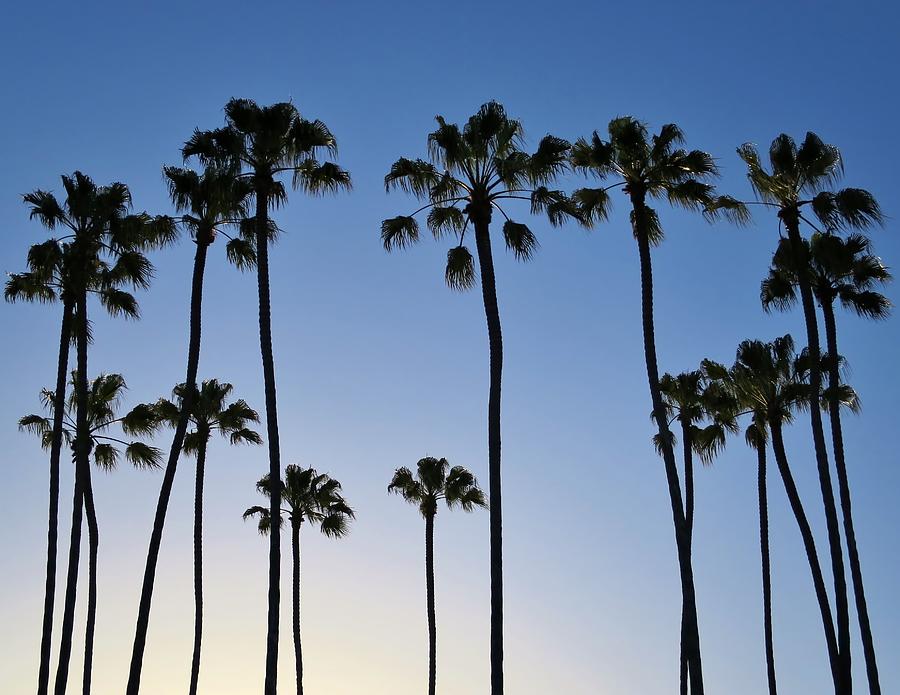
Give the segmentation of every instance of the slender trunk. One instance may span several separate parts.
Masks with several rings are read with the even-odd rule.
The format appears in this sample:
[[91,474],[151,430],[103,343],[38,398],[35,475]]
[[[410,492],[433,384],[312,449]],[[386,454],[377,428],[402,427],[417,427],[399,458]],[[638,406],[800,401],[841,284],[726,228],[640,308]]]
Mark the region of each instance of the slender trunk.
[[761,557],[763,595],[765,647],[768,688],[769,695],[777,695],[776,676],[775,672],[772,615],[771,577],[770,560],[767,490],[766,476],[767,472],[766,447],[765,441],[759,441],[757,446],[758,468],[758,489]]
[[819,605],[836,695],[843,694],[840,658],[831,608],[816,548],[813,534],[788,464],[783,441],[781,423],[773,421],[770,425],[776,462],[793,512],[801,534],[812,576],[815,592]]
[[704,690],[695,591],[686,518],[682,502],[680,482],[670,434],[660,392],[653,318],[653,284],[651,259],[644,197],[640,192],[631,191],[634,216],[634,229],[638,244],[641,270],[643,339],[647,373],[654,415],[661,440],[664,463],[673,517],[682,590],[685,625],[684,636],[688,658],[688,666],[692,695],[702,695]]
[[[281,498],[281,470],[276,398],[276,389],[271,328],[271,312],[268,255],[268,194],[264,191],[256,190],[256,238],[259,314],[259,329],[265,393],[267,434],[269,457],[269,477],[271,482],[270,499],[270,518],[276,519],[280,516]],[[268,589],[268,623],[264,695],[277,695],[277,679],[280,591],[280,525],[273,522],[269,532],[270,543]]]
[[293,569],[292,586],[292,623],[295,658],[295,666],[297,695],[303,695],[303,668],[300,626],[300,583],[301,579],[300,552],[300,533],[301,521],[292,521],[292,565]]
[[436,628],[435,595],[434,554],[434,514],[427,514],[426,519],[425,553],[426,557],[426,585],[427,613],[429,640],[429,678],[428,695],[435,695],[436,689]]
[[[813,294],[807,274],[800,271],[798,278],[806,329],[810,362],[810,372],[809,381],[813,400],[810,409],[813,438],[820,485],[824,506],[834,586],[840,671],[840,694],[847,695],[852,692],[851,660],[848,599],[840,532],[819,404],[821,390],[821,354]],[[788,232],[797,268],[808,268],[808,252],[799,232],[799,217],[796,207],[782,210],[781,216]]]
[[47,695],[49,687],[53,619],[56,585],[60,474],[60,460],[62,445],[63,417],[65,408],[66,385],[69,352],[71,343],[73,302],[66,297],[63,304],[58,360],[57,376],[53,407],[54,417],[50,456],[48,529],[47,534],[47,555],[39,673],[37,691],[38,695]]
[[88,528],[89,555],[88,572],[88,597],[86,621],[84,651],[82,695],[90,695],[91,689],[93,649],[96,620],[97,604],[97,566],[99,543],[99,530],[94,502],[90,466],[88,465],[85,470],[83,490],[84,494],[85,516]]
[[488,416],[489,489],[491,602],[491,634],[490,639],[491,695],[503,695],[503,596],[502,563],[501,451],[501,387],[503,354],[501,326],[489,232],[490,213],[488,209],[472,212],[480,270],[483,298],[488,330],[490,358],[490,380]]
[[72,531],[67,582],[58,665],[54,691],[55,695],[64,695],[67,688],[74,627],[74,615],[77,592],[78,568],[80,556],[81,522],[81,508],[84,502],[85,482],[89,473],[88,462],[90,434],[88,430],[87,411],[87,356],[88,326],[86,290],[80,290],[77,298],[76,312],[77,324],[75,328],[76,341],[77,367],[75,388],[76,402],[75,469],[75,488]]
[[[689,547],[692,547],[692,538],[694,514],[694,486],[691,431],[689,423],[681,421],[682,431],[683,455],[685,475],[685,507],[688,542]],[[689,682],[688,661],[685,649],[685,632],[687,624],[685,618],[684,604],[682,610],[680,654],[680,695],[687,695]]]
[[[855,601],[866,666],[870,695],[880,695],[881,691],[875,651],[865,593],[860,560],[855,534],[852,512],[851,496],[845,458],[840,411],[840,405],[837,399],[833,398],[829,400],[829,409],[832,439],[839,490],[844,529],[848,552]],[[838,364],[837,334],[833,305],[831,301],[822,301],[826,334],[827,348],[831,358],[829,365],[829,387],[835,391],[840,383]]]
[[190,695],[196,695],[198,686],[202,637],[203,612],[202,531],[204,478],[206,453],[208,440],[208,436],[201,440],[197,455],[195,485],[193,544],[194,552],[194,587],[195,609],[194,634],[189,692]]
[[126,695],[138,695],[149,621],[155,577],[168,505],[195,395],[201,340],[201,316],[203,281],[208,245],[201,240],[197,244],[194,262],[191,294],[189,343],[185,384],[186,390],[178,422],[175,431],[158,498],[143,580]]

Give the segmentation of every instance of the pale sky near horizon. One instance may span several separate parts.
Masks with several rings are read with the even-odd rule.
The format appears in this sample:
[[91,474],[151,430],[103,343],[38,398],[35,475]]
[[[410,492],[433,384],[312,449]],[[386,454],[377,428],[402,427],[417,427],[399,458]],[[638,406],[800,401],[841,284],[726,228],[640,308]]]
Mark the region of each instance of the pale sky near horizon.
[[[423,156],[435,113],[459,123],[491,98],[523,121],[531,147],[547,131],[574,141],[622,114],[683,127],[690,146],[713,152],[722,168],[721,191],[751,197],[735,146],[813,130],[844,151],[847,184],[871,189],[889,217],[885,230],[873,230],[874,247],[890,267],[898,262],[897,81],[899,9],[888,3],[827,4],[812,2],[599,4],[575,0],[547,3],[274,3],[263,5],[216,3],[18,3],[5,9],[0,42],[4,166],[0,170],[0,271],[21,270],[28,246],[49,235],[28,217],[20,195],[37,187],[60,192],[59,175],[79,168],[101,184],[120,179],[131,187],[136,209],[171,214],[160,166],[180,162],[179,147],[194,129],[221,126],[223,104],[234,95],[268,103],[291,98],[306,116],[324,119],[339,139],[339,160],[354,176],[353,194],[310,200],[295,192],[276,218],[285,232],[272,253],[273,319],[283,457],[337,476],[359,516],[348,539],[332,541],[306,531],[303,540],[303,634],[307,692],[313,695],[413,695],[426,687],[423,524],[415,509],[385,493],[393,469],[431,453],[472,469],[485,484],[488,353],[480,292],[452,293],[442,283],[447,243],[428,240],[407,252],[385,255],[379,241],[380,220],[416,209],[409,197],[384,192],[382,178],[397,156]],[[573,226],[554,229],[522,208],[512,210],[538,234],[542,247],[531,264],[519,264],[494,241],[504,333],[503,434],[507,692],[511,695],[668,695],[676,691],[680,593],[664,473],[650,442],[652,428],[641,344],[638,263],[623,198],[608,223],[589,233]],[[16,430],[17,418],[38,409],[38,390],[54,382],[59,308],[2,303],[0,438],[5,473],[0,502],[8,517],[0,533],[0,693],[30,693],[36,680],[46,544],[47,463],[33,438]],[[757,293],[777,238],[777,222],[761,214],[744,230],[659,206],[668,238],[654,253],[657,341],[662,371],[693,369],[704,356],[730,363],[741,339],[804,333],[800,313],[765,315]],[[844,419],[856,522],[884,693],[900,692],[900,514],[893,392],[897,387],[898,317],[876,324],[841,312],[838,330],[864,412]],[[765,689],[754,455],[737,436],[711,468],[698,469],[695,568],[707,693],[757,695]],[[240,513],[259,500],[252,485],[267,468],[265,448],[230,448],[215,440],[209,453],[205,521],[206,618],[200,693],[242,695],[262,690],[267,545]],[[94,693],[117,695],[124,689],[144,560],[161,473],[121,469],[94,475],[101,537]],[[489,600],[487,514],[440,511],[437,524],[438,691],[447,695],[485,695],[488,689]],[[128,405],[157,398],[184,377],[191,243],[153,254],[157,280],[140,298],[144,318],[134,324],[103,317],[97,309],[89,372],[122,372],[129,385]],[[798,532],[773,466],[770,475],[776,662],[782,692],[827,692],[829,679],[821,625]],[[193,460],[182,459],[167,522],[145,663],[142,693],[164,695],[187,690],[192,635],[191,528]],[[228,266],[218,243],[208,265],[200,374],[233,383],[236,395],[263,411],[254,278]],[[806,417],[788,431],[788,451],[825,561],[826,540]],[[293,689],[286,543],[280,674],[281,692]],[[59,567],[68,551],[71,469],[63,464]],[[80,688],[83,606],[80,602],[70,693]],[[862,652],[854,641],[856,692],[865,691]],[[560,182],[568,190],[582,184],[574,175]]]

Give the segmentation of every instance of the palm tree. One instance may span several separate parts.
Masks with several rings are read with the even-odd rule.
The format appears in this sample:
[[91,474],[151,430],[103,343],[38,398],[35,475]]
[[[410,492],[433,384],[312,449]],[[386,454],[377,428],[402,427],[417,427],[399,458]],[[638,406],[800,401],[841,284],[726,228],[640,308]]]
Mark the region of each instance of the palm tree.
[[[843,521],[858,619],[871,693],[880,693],[877,663],[852,515],[852,507],[848,475],[846,467],[840,412],[840,391],[839,358],[834,304],[836,300],[861,316],[874,319],[886,319],[891,307],[889,300],[872,288],[890,281],[891,276],[879,258],[871,253],[870,240],[859,234],[851,234],[845,239],[832,234],[813,233],[809,242],[803,241],[808,264],[806,274],[813,293],[822,310],[827,343],[828,387],[826,391]],[[761,297],[765,309],[786,309],[795,304],[798,274],[789,240],[781,240],[773,258],[769,274],[762,284]]]
[[477,507],[487,507],[484,494],[473,475],[462,466],[455,466],[451,469],[446,458],[425,457],[418,461],[415,476],[406,466],[396,469],[387,492],[400,494],[407,502],[418,505],[419,510],[425,520],[426,580],[427,609],[429,640],[429,695],[435,695],[436,685],[436,630],[434,556],[434,519],[437,513],[440,499],[444,501],[450,510],[459,505],[464,511],[471,512]]
[[604,187],[579,189],[573,195],[586,222],[591,224],[607,218],[611,204],[609,191],[621,187],[631,201],[630,221],[638,247],[641,272],[643,337],[646,366],[654,416],[665,467],[674,523],[685,615],[683,637],[688,658],[691,690],[695,695],[703,694],[702,668],[696,603],[687,519],[673,446],[660,390],[653,317],[653,281],[650,248],[663,240],[663,229],[657,212],[647,204],[647,199],[667,199],[670,204],[692,210],[705,209],[713,200],[713,187],[707,181],[718,174],[712,156],[699,150],[687,151],[678,147],[684,140],[683,132],[674,124],[663,125],[658,134],[650,138],[645,124],[630,116],[612,119],[608,126],[609,140],[605,142],[596,131],[590,141],[581,138],[572,148],[571,163],[575,169],[614,182]]
[[[812,217],[826,230],[863,229],[882,222],[883,217],[877,202],[870,192],[857,188],[846,188],[833,192],[827,188],[840,180],[843,172],[843,163],[839,149],[824,142],[810,131],[799,148],[790,136],[781,133],[771,144],[769,154],[771,172],[766,171],[755,146],[748,143],[738,148],[738,153],[747,166],[749,180],[760,204],[776,210],[780,225],[785,227],[795,268],[804,268],[809,266],[808,249],[803,243],[801,224],[820,229]],[[837,629],[842,693],[850,693],[852,688],[849,614],[847,591],[839,526],[821,416],[820,408],[810,408],[812,432],[820,485],[824,504],[836,601]],[[804,316],[810,360],[810,387],[815,394],[821,390],[821,353],[813,292],[809,277],[801,272],[797,278]],[[867,671],[871,693],[880,692],[873,663],[867,658]],[[720,207],[732,207],[727,203]]]
[[504,217],[503,234],[506,246],[520,260],[529,260],[540,244],[527,225],[512,220],[502,206],[506,200],[529,200],[532,213],[545,213],[552,225],[559,225],[568,217],[579,219],[575,206],[562,192],[547,188],[567,167],[568,142],[547,134],[540,142],[534,154],[525,153],[522,124],[508,116],[500,103],[488,102],[461,128],[437,115],[438,128],[428,136],[428,160],[398,158],[385,178],[386,189],[399,188],[426,203],[411,215],[394,217],[382,222],[381,239],[387,252],[419,241],[419,228],[415,215],[428,209],[427,224],[436,239],[451,233],[459,242],[448,251],[445,279],[450,289],[463,290],[473,287],[476,281],[473,256],[463,242],[470,223],[474,231],[488,332],[490,359],[490,382],[488,412],[491,584],[491,694],[503,694],[503,593],[502,570],[501,443],[502,335],[491,246],[490,227],[494,209]]
[[[204,277],[208,250],[219,233],[226,234],[222,228],[238,222],[246,210],[249,187],[226,172],[210,167],[201,174],[185,169],[166,167],[164,173],[168,183],[170,196],[178,211],[182,213],[180,222],[189,230],[195,245],[190,304],[188,357],[185,383],[194,387],[189,390],[179,419],[174,426],[175,430],[159,494],[143,580],[127,693],[136,695],[138,691],[156,571],[166,516],[179,458],[183,446],[195,394],[201,342],[202,301]],[[225,250],[228,258],[240,268],[252,266],[255,258],[252,248],[244,239],[230,237]]]
[[[25,196],[25,200],[31,207],[31,218],[37,218],[47,229],[62,229],[65,235],[47,243],[39,253],[44,254],[25,282],[51,284],[55,275],[60,287],[66,286],[72,306],[71,328],[77,347],[75,395],[76,405],[76,461],[72,524],[60,644],[60,651],[54,693],[61,695],[66,691],[72,641],[84,496],[90,492],[84,487],[89,483],[87,350],[90,339],[90,325],[87,312],[87,295],[95,293],[108,312],[134,318],[139,314],[136,300],[121,287],[146,288],[152,275],[152,266],[143,254],[145,250],[167,244],[174,236],[173,220],[164,216],[152,217],[146,213],[130,214],[131,198],[128,188],[121,182],[99,187],[86,175],[76,170],[72,176],[61,176],[66,197],[62,205],[51,192],[38,190]],[[90,690],[91,657],[86,653],[83,681],[85,692]],[[57,381],[57,396],[66,394]]]
[[[740,344],[731,375],[739,399],[743,406],[753,413],[754,431],[751,436],[758,451],[764,448],[765,426],[770,430],[777,466],[802,537],[820,610],[835,690],[838,694],[844,692],[844,677],[841,671],[841,660],[832,612],[811,528],[790,469],[783,441],[783,426],[790,423],[797,408],[808,407],[812,392],[808,380],[810,355],[806,352],[798,357],[794,351],[794,342],[789,334],[768,343],[748,340]],[[767,553],[764,559],[764,574],[768,571]]]
[[[303,468],[294,464],[286,466],[284,480],[273,485],[268,473],[257,482],[257,490],[266,497],[271,497],[273,489],[280,488],[280,498],[287,507],[279,508],[277,516],[272,516],[270,507],[254,506],[247,509],[243,515],[244,520],[252,515],[258,517],[258,531],[264,535],[269,534],[283,523],[283,513],[291,523],[292,557],[293,574],[292,579],[292,621],[295,661],[297,695],[303,695],[303,665],[300,632],[300,530],[303,522],[318,527],[323,534],[332,538],[340,538],[348,533],[350,521],[355,518],[355,514],[342,495],[340,483],[326,474],[319,474],[314,468]],[[271,523],[276,518],[278,523]]]
[[[120,455],[117,445],[125,445],[125,458],[137,468],[153,468],[158,466],[161,454],[157,449],[139,441],[126,442],[109,434],[110,427],[117,424],[126,436],[138,436],[151,434],[155,426],[155,417],[152,409],[145,405],[138,405],[122,417],[118,415],[122,398],[127,387],[122,376],[117,374],[102,374],[90,382],[87,404],[88,448],[97,467],[108,472],[116,468]],[[97,568],[99,541],[99,530],[94,502],[91,478],[89,473],[82,480],[84,509],[87,520],[89,536],[88,600],[85,639],[85,656],[83,692],[90,693],[94,634],[96,619],[97,595]],[[54,390],[44,389],[41,393],[42,404],[54,419],[33,413],[19,420],[20,429],[40,435],[43,448],[51,448],[55,435],[53,424],[56,418]],[[76,420],[78,408],[76,396],[77,391],[73,390],[63,410],[60,435],[75,453],[78,449]],[[71,378],[73,386],[77,381],[77,374],[73,372]]]
[[[279,175],[289,172],[293,174],[293,185],[307,193],[317,195],[351,188],[350,175],[332,162],[318,162],[319,154],[333,155],[336,151],[336,140],[323,122],[303,119],[293,104],[284,102],[262,107],[247,99],[231,99],[225,106],[226,126],[212,131],[196,131],[183,148],[183,158],[197,157],[202,163],[229,167],[235,177],[247,180],[255,198],[255,215],[252,223],[242,227],[243,239],[253,242],[258,283],[260,344],[265,388],[267,439],[269,454],[269,475],[273,483],[278,481],[281,471],[273,349],[272,345],[268,245],[276,230],[269,217],[269,210],[286,202],[287,194]],[[268,593],[268,625],[264,695],[276,695],[280,596],[280,528],[276,525],[271,529]],[[270,499],[270,512],[274,517],[280,508],[279,487],[274,485]],[[126,695],[137,695],[136,685]]]
[[[198,392],[190,399],[191,407],[188,416],[193,429],[184,436],[183,449],[185,453],[195,456],[197,461],[195,485],[194,514],[194,572],[195,622],[189,694],[196,695],[199,677],[203,614],[202,569],[202,528],[204,473],[208,443],[214,431],[227,438],[232,445],[243,443],[256,444],[263,443],[258,433],[248,428],[248,424],[259,422],[258,414],[242,399],[227,403],[233,388],[230,383],[221,383],[214,379],[203,382]],[[157,416],[174,428],[178,427],[184,405],[188,402],[186,384],[180,384],[173,391],[175,402],[161,398],[154,407]]]

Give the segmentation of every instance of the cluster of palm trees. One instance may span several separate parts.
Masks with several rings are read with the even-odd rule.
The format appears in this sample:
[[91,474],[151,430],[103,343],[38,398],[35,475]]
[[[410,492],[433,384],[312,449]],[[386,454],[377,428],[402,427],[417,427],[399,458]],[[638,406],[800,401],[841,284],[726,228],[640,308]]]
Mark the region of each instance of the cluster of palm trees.
[[[530,226],[511,217],[514,201],[525,201],[529,214],[545,216],[553,227],[572,222],[589,228],[608,220],[615,188],[627,197],[640,268],[643,345],[657,448],[668,484],[682,597],[680,692],[704,693],[698,608],[692,561],[694,514],[694,456],[709,464],[746,417],[745,440],[757,452],[765,655],[770,695],[776,692],[766,471],[769,442],[806,549],[836,695],[852,693],[850,605],[843,549],[845,544],[870,694],[881,692],[855,532],[841,425],[841,406],[856,410],[859,400],[842,378],[834,302],[874,319],[886,317],[891,305],[877,289],[891,277],[860,231],[883,222],[878,204],[869,192],[856,188],[831,189],[844,172],[839,150],[811,133],[798,145],[787,134],[776,137],[770,149],[768,170],[753,145],[739,147],[755,197],[746,201],[716,192],[717,165],[710,153],[685,148],[682,130],[670,123],[654,134],[632,116],[612,119],[606,132],[572,142],[547,134],[533,151],[526,150],[522,125],[495,102],[487,103],[461,127],[438,116],[424,158],[396,160],[384,184],[421,200],[421,208],[381,223],[384,249],[401,249],[420,240],[419,214],[437,240],[451,236],[444,277],[451,290],[467,290],[481,283],[489,346],[488,443],[488,495],[483,494],[472,473],[443,459],[423,457],[416,470],[397,468],[388,489],[417,505],[426,523],[426,583],[429,648],[429,694],[436,691],[433,529],[439,501],[468,510],[489,507],[491,694],[503,693],[503,590],[501,444],[502,333],[491,234],[499,222],[504,244],[521,261],[532,259],[540,244]],[[177,216],[134,213],[126,185],[99,186],[81,172],[63,177],[64,201],[41,189],[24,197],[33,217],[58,235],[28,250],[27,271],[9,276],[5,298],[62,304],[56,387],[40,392],[47,414],[25,416],[19,425],[38,434],[51,455],[48,545],[38,695],[49,693],[58,537],[59,465],[64,443],[72,449],[75,469],[73,510],[55,695],[65,693],[72,645],[82,519],[88,522],[89,578],[83,693],[90,692],[99,534],[91,484],[90,459],[105,470],[115,466],[121,444],[130,463],[164,468],[141,590],[126,695],[138,695],[157,565],[170,498],[182,453],[196,457],[194,540],[195,629],[189,693],[197,693],[202,637],[202,537],[203,483],[207,445],[215,430],[233,443],[261,444],[264,438],[251,428],[261,418],[245,401],[231,399],[231,385],[211,378],[198,384],[204,275],[209,247],[222,235],[229,262],[257,276],[268,470],[256,485],[268,504],[247,509],[269,541],[268,620],[264,694],[276,694],[280,606],[281,530],[285,517],[291,522],[293,627],[298,694],[303,692],[300,628],[300,529],[305,521],[332,537],[344,536],[354,515],[335,479],[312,468],[281,464],[270,305],[269,246],[281,232],[271,213],[288,201],[287,174],[294,189],[314,196],[351,189],[350,175],[333,161],[337,141],[322,121],[304,119],[291,102],[263,106],[237,98],[226,104],[224,127],[194,132],[181,149],[185,162],[197,161],[202,171],[166,166],[163,171]],[[743,225],[755,205],[772,213],[779,239],[760,294],[765,309],[788,309],[800,297],[807,343],[799,352],[789,334],[771,341],[744,340],[731,367],[706,358],[695,371],[660,376],[654,327],[652,249],[664,239],[662,219],[655,206],[662,202]],[[173,399],[141,404],[119,417],[126,381],[118,374],[88,379],[89,296],[113,316],[139,317],[134,290],[148,288],[153,269],[146,253],[175,242],[181,229],[188,231],[195,246],[185,380],[173,390]],[[825,516],[831,573],[827,577],[785,453],[782,431],[800,409],[808,412]],[[175,430],[167,456],[141,440],[164,425]],[[568,193],[558,188],[559,179],[574,172],[597,182]],[[822,412],[828,413],[838,492],[836,501]],[[818,303],[825,326],[826,350],[820,346]],[[69,351],[74,343],[77,361],[70,377]],[[467,245],[467,234],[474,237],[474,255]],[[681,436],[681,466],[675,452]],[[114,425],[125,439],[110,436]]]

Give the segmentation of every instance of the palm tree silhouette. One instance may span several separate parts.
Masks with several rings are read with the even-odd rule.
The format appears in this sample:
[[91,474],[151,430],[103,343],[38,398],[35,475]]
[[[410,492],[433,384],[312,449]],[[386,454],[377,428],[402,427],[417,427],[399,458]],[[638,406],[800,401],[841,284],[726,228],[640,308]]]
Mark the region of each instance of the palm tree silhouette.
[[[91,336],[87,308],[88,294],[95,294],[108,312],[136,318],[139,313],[136,300],[121,287],[146,288],[152,275],[152,266],[143,254],[145,250],[167,244],[175,237],[173,219],[163,216],[152,217],[146,213],[130,214],[131,196],[127,186],[118,182],[105,186],[98,186],[87,176],[77,170],[73,175],[60,177],[67,196],[62,204],[48,191],[38,190],[24,197],[31,208],[31,215],[49,229],[62,229],[64,235],[48,243],[43,251],[48,253],[37,266],[43,269],[37,272],[32,266],[30,280],[52,285],[55,278],[60,288],[67,287],[66,298],[72,297],[72,333],[76,342],[75,421],[76,425],[75,478],[72,523],[58,665],[54,690],[56,695],[63,695],[67,687],[73,632],[83,505],[89,481],[87,350]],[[86,645],[83,676],[83,691],[89,693],[91,680],[91,645]],[[65,395],[58,382],[55,396]]]
[[242,443],[261,444],[262,440],[258,433],[248,428],[249,423],[259,423],[259,415],[242,399],[227,403],[233,389],[232,385],[212,379],[203,381],[199,390],[191,399],[187,398],[187,384],[180,384],[173,390],[174,402],[161,397],[153,407],[156,416],[174,428],[178,427],[185,405],[190,402],[189,420],[193,430],[185,434],[182,451],[196,457],[193,542],[194,546],[194,579],[195,613],[194,640],[189,691],[190,695],[196,695],[198,686],[202,637],[203,609],[202,534],[204,475],[208,443],[212,435],[216,431],[234,445]]
[[545,213],[552,225],[559,225],[568,217],[579,219],[575,206],[562,192],[546,188],[567,168],[568,142],[547,134],[540,142],[534,154],[526,153],[523,148],[523,129],[520,121],[509,118],[500,103],[488,102],[461,129],[437,115],[438,128],[428,136],[428,160],[397,159],[385,179],[386,189],[399,188],[426,203],[411,215],[391,218],[382,223],[381,239],[387,252],[419,241],[419,228],[415,215],[428,209],[427,224],[435,237],[454,234],[459,243],[448,251],[445,279],[450,289],[463,290],[473,287],[476,281],[473,256],[463,242],[470,223],[474,231],[488,332],[490,357],[490,383],[488,411],[491,583],[491,695],[503,694],[503,592],[502,569],[501,443],[501,392],[503,347],[490,233],[493,210],[498,210],[504,219],[503,234],[507,248],[520,260],[529,260],[540,244],[527,225],[513,221],[502,206],[504,200],[529,200],[532,213]]
[[[90,381],[86,410],[87,415],[88,449],[97,467],[108,472],[115,469],[120,458],[120,452],[116,445],[123,445],[126,460],[139,468],[157,468],[161,455],[159,450],[139,441],[126,442],[109,434],[110,428],[117,424],[126,436],[143,436],[151,434],[155,427],[155,417],[152,409],[145,405],[138,405],[122,417],[118,413],[127,387],[122,376],[117,374],[103,374]],[[87,519],[89,539],[88,592],[85,640],[84,692],[90,692],[90,684],[97,603],[97,569],[99,542],[99,530],[94,502],[90,468],[82,480],[84,511]],[[51,448],[55,433],[53,426],[55,419],[55,392],[45,388],[41,393],[42,404],[54,419],[38,414],[27,415],[19,420],[20,429],[40,435],[43,448]],[[76,417],[78,408],[76,393],[73,388],[63,410],[60,435],[75,454],[78,449]],[[77,374],[73,372],[70,378],[73,386],[77,383]]]
[[[731,376],[739,399],[743,406],[753,413],[754,432],[747,438],[758,451],[765,446],[765,427],[770,431],[776,461],[788,498],[802,537],[821,614],[835,691],[841,694],[844,682],[841,670],[841,660],[832,612],[811,528],[790,469],[783,441],[783,426],[791,422],[798,408],[808,407],[813,392],[808,382],[810,367],[810,355],[805,351],[799,357],[795,354],[793,340],[789,334],[768,343],[756,340],[743,341],[738,348],[735,365],[731,368]],[[766,554],[764,572],[769,568]]]
[[[196,131],[183,148],[184,158],[197,157],[202,163],[229,167],[234,176],[247,181],[255,197],[255,216],[252,223],[242,226],[243,238],[253,243],[258,282],[260,343],[265,387],[267,436],[270,480],[277,481],[281,470],[277,415],[276,389],[272,341],[268,246],[277,229],[269,219],[269,208],[286,202],[287,194],[279,175],[289,172],[293,174],[293,186],[313,196],[350,188],[350,175],[336,164],[316,160],[320,154],[336,154],[336,140],[323,122],[303,119],[294,104],[284,102],[261,107],[249,99],[231,99],[225,106],[226,126],[212,131]],[[276,695],[280,596],[280,528],[276,525],[271,529],[268,598],[268,627],[264,694]],[[274,485],[271,496],[270,512],[274,517],[280,508],[279,487]],[[136,688],[127,695],[138,695]]]
[[711,155],[698,150],[687,151],[678,147],[684,140],[682,131],[674,124],[665,125],[650,139],[646,126],[631,116],[612,119],[608,126],[609,140],[605,142],[596,131],[590,141],[581,138],[572,148],[571,161],[574,168],[602,179],[616,179],[606,187],[578,189],[573,195],[586,222],[592,224],[608,217],[611,202],[609,191],[621,187],[631,201],[631,226],[638,245],[641,273],[643,341],[650,393],[666,472],[675,530],[685,615],[683,635],[688,661],[691,690],[695,695],[703,694],[702,668],[696,603],[687,519],[671,435],[666,418],[659,382],[653,318],[653,281],[650,248],[663,240],[663,229],[657,212],[647,204],[647,198],[656,199],[665,198],[671,204],[693,210],[705,209],[713,199],[713,186],[705,182],[718,173]]
[[[816,232],[812,235],[809,242],[803,241],[807,262],[806,274],[814,296],[822,309],[827,345],[828,386],[826,390],[842,515],[858,619],[871,692],[880,692],[876,657],[852,515],[852,504],[844,450],[840,411],[840,393],[839,357],[834,305],[837,300],[847,309],[851,309],[861,316],[873,319],[886,319],[891,307],[890,300],[872,288],[890,281],[891,276],[879,258],[871,253],[870,240],[859,234],[851,234],[844,239],[833,234]],[[798,284],[798,271],[789,241],[782,239],[775,253],[769,274],[762,284],[761,297],[764,308],[785,310],[796,303],[796,291]]]
[[[166,516],[179,458],[182,449],[195,394],[201,344],[202,305],[204,276],[209,247],[220,233],[227,235],[222,228],[240,222],[241,215],[245,212],[249,188],[245,182],[235,180],[229,173],[209,167],[201,175],[191,170],[167,166],[163,171],[168,183],[170,196],[177,210],[182,213],[180,223],[189,230],[195,246],[190,303],[189,332],[186,384],[191,384],[180,419],[174,426],[175,431],[159,493],[142,585],[127,693],[138,693],[156,571]],[[243,239],[230,237],[225,250],[229,259],[240,268],[252,266],[255,257],[251,246]]]
[[435,695],[436,685],[436,634],[434,548],[434,519],[437,513],[440,499],[444,501],[450,510],[459,505],[464,511],[471,512],[477,507],[487,507],[486,500],[473,475],[462,466],[451,467],[445,458],[424,457],[418,461],[415,475],[406,466],[396,469],[387,492],[399,494],[409,503],[418,505],[419,510],[425,520],[426,580],[427,609],[429,640],[429,695]]
[[[266,497],[271,497],[273,489],[280,488],[280,498],[287,507],[279,508],[277,516],[272,516],[270,507],[254,506],[247,509],[243,515],[244,520],[252,516],[258,517],[258,530],[264,536],[283,523],[283,513],[291,523],[292,559],[293,572],[292,581],[292,621],[295,661],[297,695],[303,695],[303,667],[300,628],[300,530],[303,522],[318,528],[325,535],[332,538],[340,538],[348,533],[350,521],[355,518],[355,514],[342,495],[340,483],[326,474],[319,474],[314,468],[303,468],[294,464],[286,466],[284,480],[273,485],[268,473],[257,482],[257,490]],[[278,523],[272,524],[273,518],[277,518]]]
[[[834,192],[826,189],[842,177],[843,163],[838,147],[824,143],[815,133],[809,132],[800,146],[788,135],[782,134],[775,138],[769,149],[770,172],[766,171],[755,146],[748,143],[738,148],[738,154],[747,165],[748,177],[760,205],[776,210],[780,225],[784,225],[795,268],[804,268],[809,266],[808,249],[803,243],[801,222],[820,232],[819,225],[830,232],[845,229],[862,229],[882,223],[883,217],[878,204],[870,192],[857,188],[845,188]],[[836,602],[837,631],[840,662],[840,692],[849,693],[852,688],[849,613],[846,583],[839,526],[820,410],[810,407],[813,441],[826,519]],[[805,323],[810,360],[810,387],[815,394],[821,390],[821,353],[813,292],[808,275],[801,273],[797,277]],[[865,651],[870,693],[880,693],[874,650],[867,647]],[[732,208],[731,201],[711,207]]]

